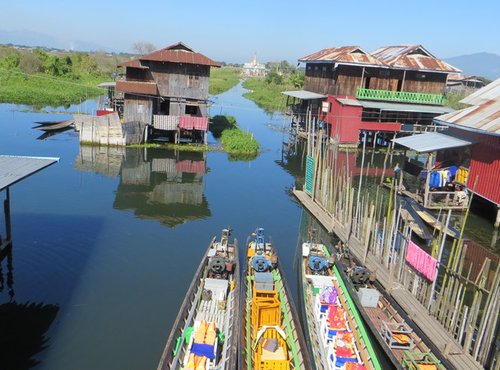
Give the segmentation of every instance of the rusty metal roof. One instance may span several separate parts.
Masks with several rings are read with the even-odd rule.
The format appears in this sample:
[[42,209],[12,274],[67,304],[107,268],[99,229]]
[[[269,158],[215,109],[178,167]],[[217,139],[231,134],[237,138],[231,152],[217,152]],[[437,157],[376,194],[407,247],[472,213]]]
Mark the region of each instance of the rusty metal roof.
[[500,78],[499,78],[480,89],[471,94],[460,101],[461,102],[466,104],[477,105],[481,104],[490,100],[500,100]]
[[118,66],[132,67],[135,68],[148,69],[147,66],[142,65],[141,61],[166,62],[205,65],[213,67],[221,67],[221,65],[200,53],[194,52],[195,51],[181,42],[179,42],[165,48],[158,50],[135,59],[118,64]]
[[378,49],[370,54],[384,63],[388,66],[395,68],[421,70],[426,71],[452,72],[456,73],[461,71],[459,69],[435,57],[422,46],[420,45],[402,45],[398,46],[386,46]]
[[452,126],[460,126],[465,129],[487,133],[495,135],[500,135],[500,100],[491,100],[478,106],[474,106],[446,114],[434,118],[436,121]]
[[129,81],[125,81],[121,80],[116,82],[116,89],[123,92],[127,93],[143,95],[159,95],[158,90],[156,82],[147,82]]
[[379,67],[384,67],[384,64],[376,58],[367,53],[358,46],[345,46],[341,47],[327,48],[299,59],[300,62],[332,63],[333,62],[345,64],[367,65]]
[[435,120],[439,123],[445,124],[451,127],[459,126],[464,129],[497,136],[500,136],[500,78],[472,94],[468,97],[464,98],[461,102],[469,104],[476,104],[473,106],[436,117]]
[[175,44],[143,56],[138,59],[143,60],[161,62],[181,63],[192,64],[205,65],[215,67],[219,67],[221,65],[200,53],[194,52],[194,50],[190,48],[181,42]]

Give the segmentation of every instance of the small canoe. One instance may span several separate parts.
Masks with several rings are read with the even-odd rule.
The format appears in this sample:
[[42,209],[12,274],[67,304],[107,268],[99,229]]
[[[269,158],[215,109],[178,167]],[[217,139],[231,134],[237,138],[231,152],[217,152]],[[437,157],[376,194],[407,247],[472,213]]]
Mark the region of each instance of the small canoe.
[[337,260],[338,270],[346,283],[346,287],[354,302],[367,325],[393,365],[396,369],[413,368],[409,364],[410,359],[416,363],[427,364],[431,362],[434,369],[441,370],[453,367],[444,357],[431,341],[393,300],[390,296],[385,293],[380,285],[369,278],[371,272],[362,265],[356,265],[351,261],[349,269],[345,270],[343,265]]
[[43,125],[34,128],[38,130],[49,131],[55,131],[64,129],[74,124],[74,120],[64,120],[66,121],[61,121],[54,123],[53,123],[46,125],[41,124]]
[[311,370],[309,354],[294,305],[280,266],[276,250],[272,244],[264,239],[264,230],[260,227],[249,239],[247,246],[247,261],[244,267],[244,280],[242,293],[245,297],[242,303],[242,349],[240,357],[240,369],[246,370],[291,369]]
[[349,369],[382,369],[381,365],[361,318],[348,293],[326,245],[310,241],[302,243],[301,250],[301,280],[303,311],[305,317],[306,329],[315,369],[320,370]]
[[237,242],[229,243],[230,229],[223,229],[220,241],[213,237],[192,281],[169,336],[157,369],[162,370],[178,369],[189,370],[207,370],[211,369],[232,370],[237,369],[237,350],[239,342],[239,279],[239,268]]

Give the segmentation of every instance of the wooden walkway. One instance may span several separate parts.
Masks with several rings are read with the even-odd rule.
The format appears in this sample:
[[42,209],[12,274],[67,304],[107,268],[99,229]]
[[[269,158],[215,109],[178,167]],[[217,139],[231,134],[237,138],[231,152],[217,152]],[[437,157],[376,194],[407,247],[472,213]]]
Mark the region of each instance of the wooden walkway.
[[[464,352],[460,346],[451,335],[433,316],[429,315],[428,310],[408,291],[392,278],[387,268],[380,263],[375,256],[369,253],[365,256],[365,248],[360,240],[351,237],[348,244],[350,252],[358,259],[365,262],[366,267],[376,273],[377,280],[384,288],[406,312],[419,328],[431,339],[434,344],[442,353],[445,358],[457,369],[471,370],[476,369],[483,369],[483,367],[468,354]],[[335,220],[329,212],[312,200],[312,198],[303,191],[294,189],[293,193],[299,201],[323,226],[327,231],[336,235],[346,244],[348,240],[348,231],[346,227]]]

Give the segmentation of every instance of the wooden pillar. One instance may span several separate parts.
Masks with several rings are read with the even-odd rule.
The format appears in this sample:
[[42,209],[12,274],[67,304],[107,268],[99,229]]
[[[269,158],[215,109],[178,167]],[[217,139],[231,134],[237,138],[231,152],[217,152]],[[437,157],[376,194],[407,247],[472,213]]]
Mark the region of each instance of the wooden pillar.
[[497,206],[497,212],[496,219],[494,225],[494,226],[497,230],[500,226],[500,206]]
[[432,153],[429,153],[428,155],[427,166],[427,173],[424,191],[424,196],[423,203],[424,207],[427,207],[428,205],[429,185],[430,179],[430,174],[432,166],[431,164],[432,162]]
[[5,239],[3,239],[1,233],[0,234],[0,252],[4,251],[5,249],[11,245],[11,229],[10,206],[10,190],[8,186],[6,189],[6,198],[4,201],[5,226],[6,234]]

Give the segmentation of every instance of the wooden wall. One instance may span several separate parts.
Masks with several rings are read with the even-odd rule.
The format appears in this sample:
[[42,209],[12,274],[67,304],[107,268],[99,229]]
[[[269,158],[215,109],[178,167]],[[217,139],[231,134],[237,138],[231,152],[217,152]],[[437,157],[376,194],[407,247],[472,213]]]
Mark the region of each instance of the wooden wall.
[[442,73],[430,72],[407,71],[405,76],[403,70],[383,68],[365,67],[364,72],[362,66],[339,65],[335,69],[333,64],[321,63],[308,63],[306,67],[304,86],[305,90],[327,95],[342,95],[355,96],[357,87],[380,90],[404,91],[424,93],[443,94],[446,86],[446,74]]
[[150,124],[152,116],[152,98],[134,96],[136,95],[125,94],[125,99],[123,118],[124,122],[140,122],[144,124]]
[[204,100],[208,100],[208,91],[210,70],[210,66],[187,64],[149,62],[148,62],[148,65],[153,78],[157,84],[159,92],[161,96],[176,97]]

